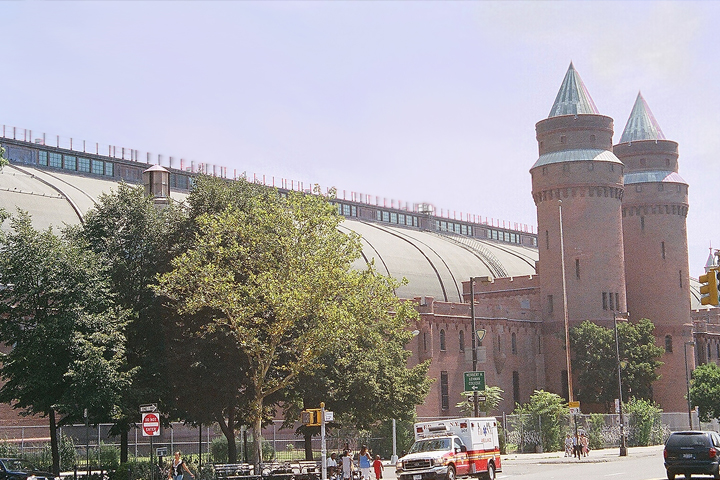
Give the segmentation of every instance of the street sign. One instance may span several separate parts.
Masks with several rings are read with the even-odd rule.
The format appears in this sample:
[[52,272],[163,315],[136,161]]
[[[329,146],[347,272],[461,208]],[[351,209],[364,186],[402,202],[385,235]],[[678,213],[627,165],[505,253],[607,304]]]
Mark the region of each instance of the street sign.
[[167,456],[167,447],[159,447],[157,448],[156,449],[156,455],[159,457],[163,457]]
[[157,413],[158,411],[157,404],[143,404],[145,405],[140,405],[140,413]]
[[473,372],[464,372],[464,391],[484,391],[486,386],[485,383],[485,371],[475,371]]
[[568,403],[570,414],[575,415],[580,414],[580,402],[578,401],[574,401]]
[[326,410],[324,413],[325,417],[325,422],[333,422],[334,420],[334,413],[335,412]]
[[142,435],[151,437],[160,435],[160,426],[159,417],[157,413],[142,413]]

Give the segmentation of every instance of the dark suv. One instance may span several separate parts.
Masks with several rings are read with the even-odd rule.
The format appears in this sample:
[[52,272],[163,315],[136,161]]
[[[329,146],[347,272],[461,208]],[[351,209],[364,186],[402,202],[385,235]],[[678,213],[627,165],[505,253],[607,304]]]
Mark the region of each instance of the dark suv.
[[665,465],[668,480],[673,480],[677,474],[684,474],[685,478],[690,478],[691,474],[702,474],[711,475],[716,479],[720,479],[720,472],[718,468],[720,459],[720,435],[714,432],[704,431],[683,431],[672,433],[665,444],[664,453]]
[[33,480],[55,480],[55,477],[51,473],[39,471],[27,462],[25,460],[14,458],[0,458],[0,480],[24,480],[28,479]]

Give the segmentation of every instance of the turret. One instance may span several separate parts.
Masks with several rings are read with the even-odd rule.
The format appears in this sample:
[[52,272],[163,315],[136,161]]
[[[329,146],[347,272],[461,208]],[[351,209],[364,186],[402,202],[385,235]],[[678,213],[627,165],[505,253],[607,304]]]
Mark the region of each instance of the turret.
[[[613,311],[626,311],[621,206],[623,194],[623,163],[612,153],[613,119],[600,114],[571,62],[548,118],[537,123],[536,130],[540,156],[531,169],[533,198],[537,207],[540,290],[546,343],[545,357],[547,389],[567,395],[567,369],[565,365],[564,336],[565,317],[564,298],[567,303],[567,317],[570,327],[588,319],[606,326],[612,325]],[[560,244],[564,244],[564,259]]]
[[688,185],[678,173],[678,143],[667,140],[644,99],[639,93],[619,143],[612,150],[625,165],[625,193],[622,204],[627,303],[631,321],[647,318],[653,321],[658,345],[666,350],[661,360],[665,364],[660,368],[661,379],[652,386],[656,396],[663,399],[662,407],[667,411],[681,411],[688,408],[681,389],[676,388],[685,381],[684,342],[691,341],[691,311],[686,220],[688,209]]

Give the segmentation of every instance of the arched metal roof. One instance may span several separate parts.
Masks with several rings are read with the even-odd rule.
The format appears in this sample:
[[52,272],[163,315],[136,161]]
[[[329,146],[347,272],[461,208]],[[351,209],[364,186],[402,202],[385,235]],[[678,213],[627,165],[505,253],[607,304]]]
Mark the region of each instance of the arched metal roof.
[[[398,278],[407,278],[408,284],[399,288],[396,294],[402,298],[413,298],[419,296],[431,296],[441,301],[462,302],[462,282],[473,276],[501,277],[534,275],[538,254],[537,249],[448,233],[425,231],[349,218],[341,224],[340,229],[347,232],[354,231],[361,235],[363,247],[362,258],[356,262],[359,269],[372,259],[381,273]],[[111,180],[15,165],[8,165],[0,171],[0,206],[12,213],[18,207],[31,213],[35,227],[43,230],[49,226],[61,228],[66,224],[78,224],[102,193],[108,193],[119,184]],[[182,202],[188,195],[172,192],[171,197]]]

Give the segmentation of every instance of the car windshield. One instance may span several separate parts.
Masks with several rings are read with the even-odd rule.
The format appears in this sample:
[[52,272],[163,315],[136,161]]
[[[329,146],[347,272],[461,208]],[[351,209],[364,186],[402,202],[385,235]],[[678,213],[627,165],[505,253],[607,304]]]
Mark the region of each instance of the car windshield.
[[669,438],[666,445],[668,447],[694,447],[698,446],[703,447],[708,445],[708,438],[706,434],[702,433],[689,433],[685,434],[672,434]]
[[451,440],[450,438],[439,438],[437,439],[430,439],[422,440],[415,442],[411,448],[409,453],[427,452],[431,451],[450,450]]
[[3,459],[2,461],[5,466],[6,470],[15,471],[21,471],[34,470],[34,467],[30,463],[25,460],[21,459]]

